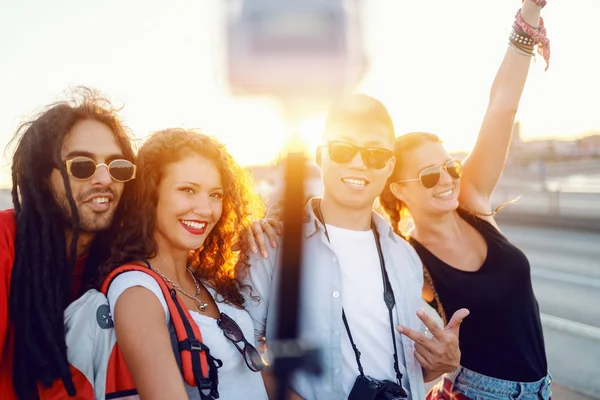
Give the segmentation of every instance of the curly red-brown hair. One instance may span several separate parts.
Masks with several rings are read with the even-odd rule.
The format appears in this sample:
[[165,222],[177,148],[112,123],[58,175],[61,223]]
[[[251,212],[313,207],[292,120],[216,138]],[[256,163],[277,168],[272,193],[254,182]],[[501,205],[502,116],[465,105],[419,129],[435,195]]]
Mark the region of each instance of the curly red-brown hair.
[[244,302],[241,279],[247,272],[250,266],[244,256],[240,259],[239,254],[248,254],[249,248],[242,236],[254,219],[262,217],[264,213],[264,205],[253,188],[253,182],[248,172],[238,165],[223,145],[213,138],[193,130],[173,128],[153,133],[139,150],[137,161],[137,174],[133,187],[133,193],[126,210],[121,229],[111,248],[111,259],[103,266],[100,274],[103,279],[111,270],[127,262],[140,258],[144,259],[153,258],[157,251],[157,245],[154,239],[154,231],[158,198],[158,188],[166,165],[179,161],[190,155],[197,154],[212,160],[220,173],[223,186],[223,208],[221,217],[208,236],[201,248],[190,252],[190,260],[195,269],[196,276],[210,285],[229,303],[242,308]]

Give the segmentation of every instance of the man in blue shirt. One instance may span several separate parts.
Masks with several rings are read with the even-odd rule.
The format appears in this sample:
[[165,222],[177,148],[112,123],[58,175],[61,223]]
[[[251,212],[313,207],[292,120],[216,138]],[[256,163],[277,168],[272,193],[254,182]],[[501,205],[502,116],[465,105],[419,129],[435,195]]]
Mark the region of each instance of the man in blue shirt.
[[[410,399],[425,399],[424,381],[430,381],[459,366],[458,327],[468,310],[459,310],[444,330],[438,327],[420,310],[423,281],[422,263],[413,249],[406,241],[395,234],[389,224],[372,210],[375,201],[393,170],[395,162],[393,155],[395,135],[391,118],[382,103],[366,95],[351,95],[335,104],[329,114],[323,136],[323,144],[317,149],[316,160],[321,169],[324,191],[322,199],[311,199],[306,207],[300,304],[299,337],[322,348],[323,374],[317,377],[300,370],[294,376],[291,384],[294,398],[315,399],[347,399],[362,374],[382,381],[387,380],[402,385]],[[275,333],[277,313],[280,255],[277,248],[269,248],[268,258],[252,254],[248,283],[260,301],[247,301],[247,309],[255,322],[256,340],[266,339],[266,346]],[[388,305],[381,294],[385,286],[393,293],[394,304]],[[419,351],[426,353],[427,365],[420,365],[414,355]],[[422,319],[435,335],[430,338],[420,333],[423,329]],[[406,336],[396,332],[397,326]]]

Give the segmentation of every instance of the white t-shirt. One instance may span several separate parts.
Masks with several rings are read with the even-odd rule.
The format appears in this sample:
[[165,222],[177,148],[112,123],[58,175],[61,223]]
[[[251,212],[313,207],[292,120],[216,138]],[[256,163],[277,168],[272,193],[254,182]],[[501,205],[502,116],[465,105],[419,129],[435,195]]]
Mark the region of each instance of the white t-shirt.
[[[236,348],[233,343],[226,338],[214,318],[209,317],[192,310],[188,310],[191,316],[201,331],[204,343],[209,347],[212,355],[223,362],[223,366],[218,369],[218,390],[222,400],[254,399],[261,400],[268,399],[261,373],[251,371],[246,364],[241,353]],[[126,289],[136,286],[144,287],[156,295],[165,310],[167,324],[170,318],[170,314],[160,287],[154,279],[145,273],[137,271],[129,271],[118,275],[111,284],[107,296],[110,306],[110,310],[114,320],[115,310],[114,308],[118,298]],[[252,320],[247,312],[223,302],[218,304],[219,309],[233,319],[241,328],[245,337],[250,343],[254,344],[254,332]],[[211,295],[216,299],[214,290],[208,288]]]
[[[361,354],[360,360],[366,375],[381,380],[387,379],[395,382],[393,347],[390,329],[389,312],[383,298],[383,279],[375,239],[372,231],[354,231],[326,225],[331,245],[339,260],[342,285],[342,303],[354,342]],[[345,332],[342,336],[342,380],[346,399],[359,373],[355,355],[348,336]],[[400,371],[405,377],[404,357],[401,343],[396,330],[397,322],[396,312],[392,312],[397,346]]]

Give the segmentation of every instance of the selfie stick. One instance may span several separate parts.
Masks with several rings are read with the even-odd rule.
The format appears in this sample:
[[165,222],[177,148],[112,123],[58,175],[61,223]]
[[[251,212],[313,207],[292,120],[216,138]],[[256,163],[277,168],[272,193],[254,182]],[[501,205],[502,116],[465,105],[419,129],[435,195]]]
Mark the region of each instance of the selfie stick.
[[284,166],[284,197],[282,251],[279,286],[272,289],[278,291],[277,318],[275,338],[268,338],[268,347],[277,381],[277,399],[285,400],[290,379],[296,370],[314,373],[320,373],[320,359],[318,349],[299,339],[301,276],[305,195],[304,186],[307,168],[307,160],[302,147],[294,144],[298,132],[294,123],[302,116],[310,113],[309,107],[321,108],[319,103],[326,99],[328,103],[333,97],[358,83],[366,68],[367,59],[361,45],[359,0],[230,0],[226,3],[227,67],[229,84],[232,94],[242,96],[265,95],[280,99],[284,107],[290,132],[290,145]]
[[287,103],[286,107],[287,121],[291,128],[290,150],[285,160],[284,183],[285,181],[284,198],[285,203],[283,219],[285,221],[281,246],[282,255],[278,293],[278,304],[276,340],[268,345],[275,358],[273,366],[277,381],[277,400],[285,400],[291,375],[295,370],[300,369],[317,374],[320,372],[319,349],[299,339],[298,331],[300,303],[301,277],[301,268],[303,256],[303,234],[305,198],[304,185],[306,174],[306,157],[302,149],[295,148],[294,138],[297,137],[293,122],[293,106]]

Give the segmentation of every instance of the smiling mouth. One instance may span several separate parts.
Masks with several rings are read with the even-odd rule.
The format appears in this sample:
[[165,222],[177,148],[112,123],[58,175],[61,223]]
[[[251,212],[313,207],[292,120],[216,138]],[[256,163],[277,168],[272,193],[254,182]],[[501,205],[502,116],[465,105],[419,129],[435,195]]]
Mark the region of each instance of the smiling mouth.
[[107,197],[96,197],[88,201],[89,203],[103,205],[108,204],[111,200]]
[[435,198],[445,198],[451,196],[453,193],[454,195],[454,189],[450,189],[450,190],[445,191],[438,194],[434,195]]
[[195,230],[202,230],[206,228],[207,224],[206,222],[201,222],[185,220],[180,220],[181,223],[187,227],[192,229]]
[[341,181],[345,184],[349,186],[360,188],[361,187],[366,187],[369,183],[367,180],[359,178],[342,178]]
[[83,204],[87,205],[93,212],[97,213],[101,213],[108,212],[112,208],[113,198],[108,196],[98,196],[90,199],[84,202]]
[[208,223],[207,221],[189,220],[179,220],[183,228],[193,235],[203,235],[207,231]]

